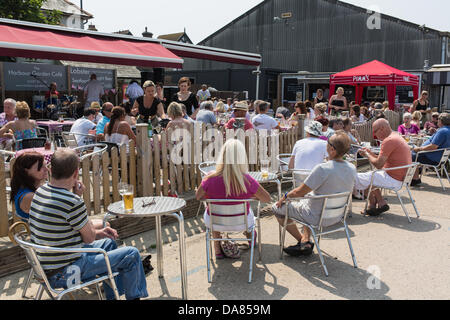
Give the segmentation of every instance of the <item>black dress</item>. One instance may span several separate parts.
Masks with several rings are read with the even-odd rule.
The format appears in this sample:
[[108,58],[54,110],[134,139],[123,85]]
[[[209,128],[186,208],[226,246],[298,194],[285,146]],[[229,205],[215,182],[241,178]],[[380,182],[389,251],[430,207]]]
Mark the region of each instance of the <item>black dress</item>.
[[324,97],[321,98],[323,99],[320,99],[316,97],[315,99],[317,100],[317,103],[325,103],[329,101]]
[[417,111],[426,111],[428,108],[429,104],[428,100],[425,104],[426,105],[422,105],[420,102],[420,100],[417,100],[416,112]]
[[142,96],[136,99],[136,101],[139,106],[139,116],[137,120],[137,123],[148,123],[149,118],[154,118],[157,113],[157,109],[158,105],[162,102],[157,98],[155,97],[152,104],[150,108],[146,108],[144,105],[144,96]]
[[172,101],[183,104],[186,106],[186,112],[188,116],[191,116],[193,112],[192,113],[192,108],[193,106],[195,111],[199,106],[196,96],[192,93],[189,96],[187,100],[183,101],[179,100],[178,94],[176,92],[173,97]]

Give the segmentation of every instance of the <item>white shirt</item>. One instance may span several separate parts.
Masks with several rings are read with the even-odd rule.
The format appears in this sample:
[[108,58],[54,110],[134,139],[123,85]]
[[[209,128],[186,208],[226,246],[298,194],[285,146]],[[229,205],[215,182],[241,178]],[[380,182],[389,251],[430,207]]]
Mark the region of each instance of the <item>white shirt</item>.
[[99,97],[104,94],[104,89],[103,84],[99,81],[95,79],[94,80],[90,80],[86,85],[83,92],[87,92],[87,100],[88,102],[99,101]]
[[86,140],[88,137],[82,135],[78,135],[75,133],[85,134],[89,134],[89,130],[91,130],[95,129],[96,125],[96,124],[89,120],[85,118],[82,118],[75,121],[71,128],[70,133],[74,133],[78,144],[78,146],[82,146],[86,145],[87,141]]
[[200,101],[206,101],[209,97],[210,99],[211,95],[208,89],[204,91],[200,89],[199,91],[198,89],[197,95],[200,99]]
[[267,130],[271,130],[277,127],[278,126],[278,122],[273,118],[265,114],[258,114],[252,118],[252,123],[255,129],[258,130],[266,129]]
[[318,138],[314,138],[310,137],[297,141],[293,149],[292,156],[295,156],[295,160],[294,169],[298,169],[311,170],[317,165],[323,163],[325,158],[328,157],[327,148],[327,142],[323,140]]

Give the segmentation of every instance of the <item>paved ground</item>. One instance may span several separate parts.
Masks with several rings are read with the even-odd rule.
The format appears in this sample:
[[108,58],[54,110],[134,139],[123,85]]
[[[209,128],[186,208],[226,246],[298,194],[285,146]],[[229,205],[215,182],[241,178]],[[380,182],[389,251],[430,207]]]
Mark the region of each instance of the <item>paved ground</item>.
[[[436,177],[430,175],[423,179],[424,183],[421,188],[414,188],[413,194],[422,217],[417,220],[411,205],[406,204],[413,222],[409,224],[394,194],[388,194],[391,211],[378,218],[365,217],[359,214],[364,202],[356,202],[353,207],[355,214],[348,220],[351,237],[359,268],[354,269],[344,232],[322,238],[321,245],[330,276],[324,275],[317,253],[308,258],[279,257],[278,226],[274,217],[269,215],[262,217],[262,262],[257,262],[254,271],[253,283],[248,284],[249,251],[244,251],[240,260],[224,260],[214,261],[212,283],[207,282],[204,226],[201,218],[186,220],[188,279],[188,289],[189,299],[227,299],[238,300],[255,299],[259,300],[272,299],[416,299],[449,299],[450,267],[450,200],[449,191],[443,191]],[[181,299],[181,287],[176,224],[162,228],[166,243],[164,247],[164,278],[158,279],[156,269],[147,277],[150,299]],[[27,272],[23,272],[0,279],[0,300],[21,299],[22,288]],[[142,251],[148,250],[153,256],[152,263],[156,268],[155,238],[153,231],[128,239],[124,239],[124,244],[137,246]],[[78,294],[78,298],[97,299],[95,293],[88,291]],[[34,282],[27,293],[28,297],[34,297],[38,287]],[[294,239],[287,235],[286,244],[295,244]]]

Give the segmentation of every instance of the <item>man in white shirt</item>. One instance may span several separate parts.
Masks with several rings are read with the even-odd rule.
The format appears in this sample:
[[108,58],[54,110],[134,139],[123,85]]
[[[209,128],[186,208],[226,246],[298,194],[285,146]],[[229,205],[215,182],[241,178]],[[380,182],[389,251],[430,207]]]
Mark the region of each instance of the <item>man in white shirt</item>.
[[228,111],[232,109],[233,101],[233,99],[231,98],[227,98],[226,107],[226,111]]
[[84,112],[84,117],[76,120],[72,126],[70,132],[74,134],[78,144],[78,146],[83,146],[89,144],[93,142],[91,138],[86,136],[89,134],[89,131],[95,129],[97,125],[92,121],[95,119],[96,111],[93,109],[86,109]]
[[85,108],[89,108],[92,102],[96,101],[99,102],[101,98],[104,94],[104,89],[103,84],[99,81],[97,79],[96,75],[92,74],[89,81],[84,88],[84,97],[86,102],[85,104]]
[[197,95],[198,100],[200,103],[206,101],[211,97],[210,91],[208,90],[208,86],[205,84],[203,84],[201,90],[198,90]]
[[204,123],[213,125],[217,123],[217,121],[215,115],[213,111],[213,104],[211,101],[207,101],[202,103],[203,107],[203,109],[198,112],[196,118],[196,120]]
[[126,95],[129,99],[131,106],[133,106],[136,99],[144,95],[144,92],[142,88],[138,83],[136,80],[132,80],[129,84],[126,91]]
[[[307,138],[298,141],[295,143],[289,165],[289,169],[312,171],[316,166],[324,162],[328,156],[327,149],[327,142],[319,138],[322,134],[322,123],[313,120],[310,125],[305,128]],[[296,185],[298,185],[309,175],[309,171],[304,174],[294,174],[296,179]]]
[[256,130],[260,130],[265,129],[265,130],[280,129],[278,123],[275,119],[271,117],[266,114],[269,106],[269,103],[262,101],[255,105],[256,106],[258,114],[252,118],[252,123],[253,125]]

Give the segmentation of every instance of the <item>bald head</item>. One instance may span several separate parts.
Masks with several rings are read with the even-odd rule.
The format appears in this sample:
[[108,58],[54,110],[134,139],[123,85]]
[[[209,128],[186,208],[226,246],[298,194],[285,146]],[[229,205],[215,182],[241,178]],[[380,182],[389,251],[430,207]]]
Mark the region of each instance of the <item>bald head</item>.
[[389,136],[392,132],[392,130],[389,123],[386,119],[381,118],[374,122],[373,127],[373,134],[377,136],[380,140],[383,140]]

